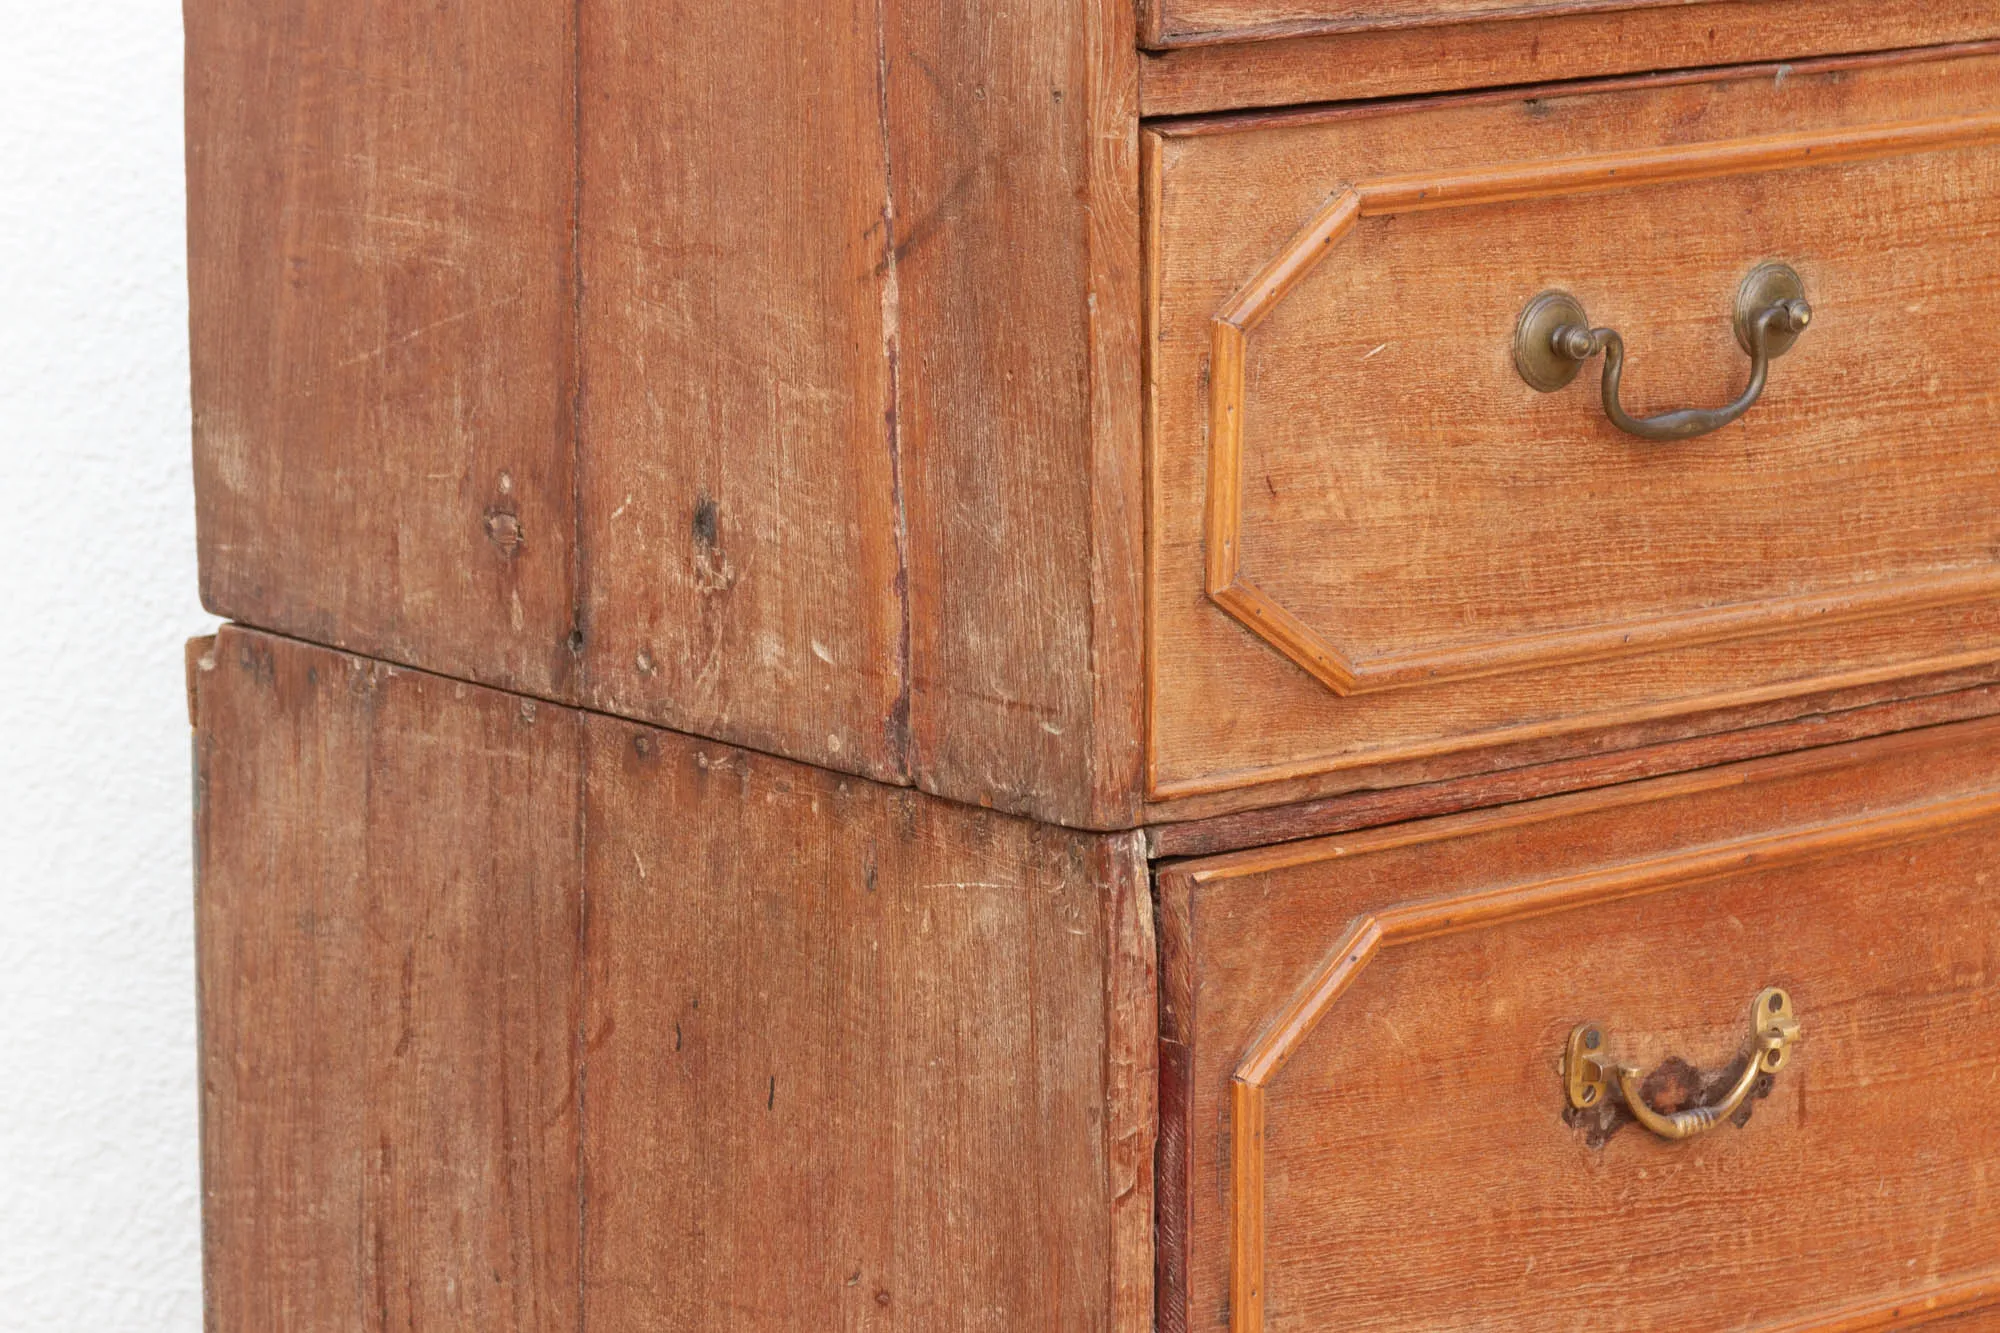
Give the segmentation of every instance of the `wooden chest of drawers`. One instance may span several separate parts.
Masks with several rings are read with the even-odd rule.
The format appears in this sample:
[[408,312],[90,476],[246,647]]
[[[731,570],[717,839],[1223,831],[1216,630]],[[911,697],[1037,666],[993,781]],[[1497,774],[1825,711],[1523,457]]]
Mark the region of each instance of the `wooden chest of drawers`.
[[195,435],[204,599],[236,624],[193,646],[210,1326],[215,1329],[1770,1329],[1985,1326],[2000,1303],[2000,886],[2000,468],[2000,5],[1792,0],[1083,0],[508,4],[416,10],[304,0],[192,0],[187,12]]

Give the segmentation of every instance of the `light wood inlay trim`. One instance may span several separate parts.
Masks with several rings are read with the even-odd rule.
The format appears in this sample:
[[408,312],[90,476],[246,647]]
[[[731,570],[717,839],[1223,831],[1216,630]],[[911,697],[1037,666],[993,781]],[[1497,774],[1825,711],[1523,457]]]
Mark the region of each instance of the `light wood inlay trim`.
[[1219,591],[1210,590],[1212,599],[1242,622],[1249,625],[1286,656],[1341,696],[1355,691],[1356,680],[1353,668],[1284,606],[1238,575],[1230,584]]
[[1383,216],[1442,208],[1469,207],[1861,161],[1980,145],[2000,138],[2000,114],[1984,114],[1765,136],[1571,158],[1507,164],[1441,176],[1429,173],[1378,178],[1360,186],[1363,217]]
[[1241,416],[1244,398],[1244,356],[1247,337],[1240,326],[1220,317],[1212,323],[1210,442],[1207,505],[1207,538],[1205,548],[1208,593],[1220,602],[1235,585],[1239,566],[1238,545],[1241,517]]
[[1335,194],[1284,248],[1223,307],[1216,317],[1248,333],[1287,295],[1352,228],[1365,213],[1363,192],[1349,187]]
[[[2000,790],[1905,807],[1877,815],[1752,836],[1620,866],[1553,878],[1526,886],[1505,886],[1448,898],[1401,904],[1358,919],[1313,975],[1271,1019],[1237,1065],[1231,1085],[1232,1333],[1263,1333],[1265,1235],[1263,1142],[1268,1088],[1338,1000],[1383,949],[1612,902],[1743,873],[1789,866],[1838,854],[1852,854],[1917,840],[2000,815]],[[1875,1328],[1881,1323],[1840,1323],[1900,1307],[1873,1301],[1800,1327]]]
[[1211,327],[1209,489],[1205,511],[1206,592],[1218,606],[1342,696],[1424,684],[1434,684],[1770,635],[1796,625],[1860,621],[1980,601],[2000,593],[2000,567],[1897,580],[1830,595],[1782,598],[1622,624],[1520,636],[1469,645],[1356,660],[1243,578],[1241,480],[1249,334],[1365,217],[1496,204],[1951,150],[2000,142],[2000,114],[1983,114],[1747,138],[1565,159],[1511,163],[1447,174],[1385,176],[1338,190],[1289,242],[1220,308]]

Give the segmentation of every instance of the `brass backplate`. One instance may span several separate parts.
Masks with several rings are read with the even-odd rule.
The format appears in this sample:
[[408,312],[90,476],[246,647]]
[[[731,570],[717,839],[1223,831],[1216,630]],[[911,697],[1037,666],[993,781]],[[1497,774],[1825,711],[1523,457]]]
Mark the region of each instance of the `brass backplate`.
[[[1735,298],[1734,329],[1738,343],[1747,354],[1756,354],[1751,342],[1751,322],[1763,311],[1787,300],[1802,300],[1806,297],[1803,281],[1795,270],[1783,263],[1769,262],[1756,267],[1743,281]],[[1770,328],[1766,339],[1768,356],[1774,359],[1783,355],[1794,345],[1800,335],[1781,323]]]
[[1524,381],[1539,392],[1549,393],[1563,389],[1575,379],[1583,363],[1575,358],[1561,354],[1553,347],[1553,335],[1564,326],[1590,327],[1588,317],[1580,303],[1567,292],[1552,290],[1538,295],[1522,312],[1517,322],[1513,351],[1515,364]]
[[1610,1095],[1609,1062],[1604,1047],[1606,1039],[1600,1025],[1585,1022],[1573,1029],[1566,1050],[1563,1069],[1569,1105],[1579,1110],[1599,1107]]

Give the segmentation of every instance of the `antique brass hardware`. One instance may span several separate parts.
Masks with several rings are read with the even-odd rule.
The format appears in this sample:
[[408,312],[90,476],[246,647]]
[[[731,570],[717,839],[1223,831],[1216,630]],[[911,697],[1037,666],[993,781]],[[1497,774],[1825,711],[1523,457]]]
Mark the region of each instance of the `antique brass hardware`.
[[1761,1074],[1774,1074],[1784,1066],[1791,1044],[1799,1038],[1800,1028],[1793,1016],[1789,994],[1777,987],[1762,990],[1751,1007],[1752,1049],[1746,1067],[1724,1099],[1717,1104],[1662,1114],[1646,1104],[1640,1092],[1641,1071],[1633,1066],[1615,1063],[1603,1052],[1607,1040],[1599,1024],[1580,1023],[1571,1033],[1564,1060],[1564,1077],[1570,1106],[1583,1111],[1603,1105],[1613,1087],[1635,1119],[1653,1133],[1671,1140],[1686,1139],[1705,1132],[1733,1115],[1748,1097]]
[[1622,336],[1612,328],[1592,328],[1582,305],[1566,291],[1546,291],[1529,303],[1517,322],[1513,357],[1518,371],[1530,386],[1541,392],[1555,392],[1569,385],[1589,357],[1603,352],[1602,400],[1607,417],[1623,431],[1653,441],[1681,440],[1712,432],[1740,418],[1762,397],[1772,360],[1788,352],[1813,317],[1799,274],[1784,264],[1766,263],[1746,277],[1737,294],[1734,322],[1738,342],[1753,359],[1749,383],[1735,402],[1718,409],[1683,409],[1645,418],[1632,418],[1620,404],[1620,390],[1625,354]]

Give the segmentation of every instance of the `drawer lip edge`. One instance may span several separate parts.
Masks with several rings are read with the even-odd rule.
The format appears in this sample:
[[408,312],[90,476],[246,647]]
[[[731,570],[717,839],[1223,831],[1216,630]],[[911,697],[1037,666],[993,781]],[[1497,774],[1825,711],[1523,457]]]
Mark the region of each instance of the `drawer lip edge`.
[[1457,13],[1434,11],[1415,14],[1336,19],[1302,19],[1237,28],[1196,27],[1173,29],[1167,14],[1175,0],[1143,0],[1145,15],[1140,50],[1152,54],[1214,47],[1247,46],[1305,38],[1460,27],[1475,24],[1518,23],[1557,18],[1626,13],[1654,9],[1711,6],[1732,0],[1532,0],[1484,10]]

